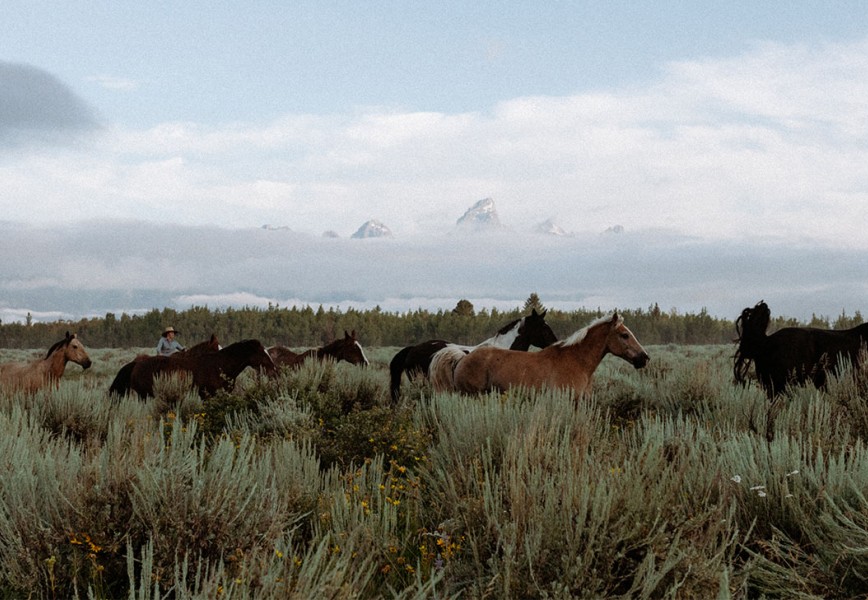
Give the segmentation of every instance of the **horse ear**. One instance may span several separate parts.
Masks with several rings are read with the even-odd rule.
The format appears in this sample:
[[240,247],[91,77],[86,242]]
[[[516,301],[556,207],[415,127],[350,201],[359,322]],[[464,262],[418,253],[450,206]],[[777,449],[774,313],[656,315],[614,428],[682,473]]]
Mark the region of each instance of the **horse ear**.
[[351,338],[354,339],[356,338],[356,331],[354,328],[351,332]]
[[613,313],[612,317],[611,322],[614,323],[620,320],[619,314],[617,310],[616,309]]
[[76,336],[73,335],[75,334],[71,335],[69,331],[68,330],[65,335],[66,339],[69,340]]
[[351,336],[350,335],[347,331],[347,330],[344,331],[345,337],[345,339],[350,339]]
[[547,313],[547,309],[540,314],[540,317],[545,318],[545,317]]
[[536,308],[534,308],[536,307],[532,308],[532,315],[530,316],[538,316],[538,314]]

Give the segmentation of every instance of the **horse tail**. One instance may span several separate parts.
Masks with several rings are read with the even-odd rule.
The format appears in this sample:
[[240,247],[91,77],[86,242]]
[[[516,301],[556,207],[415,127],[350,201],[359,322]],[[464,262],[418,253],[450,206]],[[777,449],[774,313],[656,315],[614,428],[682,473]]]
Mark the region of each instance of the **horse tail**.
[[131,387],[131,375],[135,364],[135,360],[124,365],[118,372],[109,389],[109,396],[116,396],[119,398],[129,394]]
[[429,378],[431,381],[433,389],[438,392],[451,391],[455,389],[454,378],[454,371],[460,361],[466,356],[468,352],[459,346],[451,344],[436,352],[433,356],[429,368]]
[[762,344],[766,337],[766,332],[770,322],[770,312],[767,305],[761,300],[754,308],[745,308],[735,323],[738,346],[734,356],[733,374],[736,382],[742,384],[746,382],[748,371],[751,363],[762,349]]
[[399,400],[401,381],[405,366],[407,356],[414,346],[408,346],[399,351],[392,359],[389,366],[390,372],[390,389],[391,399],[394,404]]

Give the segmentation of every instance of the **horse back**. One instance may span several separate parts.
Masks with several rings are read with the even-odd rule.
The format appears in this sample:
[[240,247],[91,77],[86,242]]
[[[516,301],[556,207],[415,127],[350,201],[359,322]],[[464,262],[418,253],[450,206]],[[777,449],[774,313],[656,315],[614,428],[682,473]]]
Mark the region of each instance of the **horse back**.
[[6,363],[0,366],[0,386],[6,389],[19,390],[23,390],[27,392],[34,392],[50,381],[49,372],[44,359],[36,359],[28,362],[20,362]]

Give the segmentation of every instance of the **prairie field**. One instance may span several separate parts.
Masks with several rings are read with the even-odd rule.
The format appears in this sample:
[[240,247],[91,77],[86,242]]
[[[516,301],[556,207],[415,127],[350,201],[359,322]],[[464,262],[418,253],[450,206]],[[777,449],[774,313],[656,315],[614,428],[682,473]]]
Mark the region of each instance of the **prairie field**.
[[[732,345],[694,346],[648,346],[651,362],[641,370],[608,356],[596,372],[593,397],[577,402],[564,393],[519,390],[476,397],[433,393],[426,380],[404,381],[399,404],[390,405],[388,363],[397,347],[366,348],[371,367],[312,362],[268,380],[244,371],[233,392],[202,400],[178,379],[159,380],[155,399],[111,399],[106,391],[120,366],[148,348],[90,349],[91,370],[70,363],[58,389],[28,394],[0,390],[0,598],[179,598],[866,598],[868,580],[868,374],[849,368],[824,391],[800,387],[772,403],[754,383],[741,388],[732,382]],[[0,350],[0,362],[35,357],[36,351]]]

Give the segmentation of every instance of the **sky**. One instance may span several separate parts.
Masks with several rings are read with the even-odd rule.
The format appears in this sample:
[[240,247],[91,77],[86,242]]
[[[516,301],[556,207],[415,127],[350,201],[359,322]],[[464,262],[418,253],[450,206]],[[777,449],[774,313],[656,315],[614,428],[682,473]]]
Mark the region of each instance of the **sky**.
[[[703,309],[728,319],[764,298],[775,313],[802,319],[868,310],[868,236],[864,228],[868,189],[868,5],[861,2],[439,2],[251,2],[242,7],[201,2],[95,5],[43,1],[6,0],[0,15],[0,320],[68,319],[162,308],[322,304],[395,310],[450,308],[463,297],[478,307],[517,307],[533,291],[550,307]],[[481,198],[493,198],[504,230],[484,235],[456,233],[455,222]],[[350,235],[370,218],[383,222],[394,234],[389,240],[352,240]],[[554,238],[534,233],[535,226],[550,219],[570,235]]]

